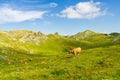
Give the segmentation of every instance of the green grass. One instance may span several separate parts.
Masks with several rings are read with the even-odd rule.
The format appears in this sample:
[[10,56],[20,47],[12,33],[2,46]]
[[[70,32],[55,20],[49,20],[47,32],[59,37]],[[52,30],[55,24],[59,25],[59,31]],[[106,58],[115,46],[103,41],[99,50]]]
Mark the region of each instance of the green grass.
[[[92,35],[81,40],[76,40],[70,37],[64,37],[58,34],[58,33],[46,35],[40,33],[36,33],[29,31],[23,31],[17,32],[20,34],[16,34],[16,32],[9,32],[9,36],[8,33],[2,31],[0,34],[0,80],[120,80],[120,44],[119,39],[114,40],[112,37],[106,36],[103,34]],[[83,49],[82,50],[81,54],[77,55],[76,56],[68,53],[68,51],[76,47],[80,47]],[[22,38],[29,40],[24,43],[18,40]],[[37,38],[40,38],[40,43],[36,45]],[[74,38],[79,38],[80,35],[79,35]],[[28,37],[25,36],[27,35]]]
[[[113,45],[115,46],[111,46],[104,48],[95,48],[83,50],[81,54],[76,56],[69,54],[66,52],[59,52],[53,53],[57,55],[50,55],[42,56],[38,54],[27,54],[15,52],[11,53],[7,52],[8,53],[0,53],[0,79],[3,80],[119,80],[120,78],[120,57],[119,59],[120,53],[120,46],[118,45]],[[11,64],[7,64],[10,60]]]

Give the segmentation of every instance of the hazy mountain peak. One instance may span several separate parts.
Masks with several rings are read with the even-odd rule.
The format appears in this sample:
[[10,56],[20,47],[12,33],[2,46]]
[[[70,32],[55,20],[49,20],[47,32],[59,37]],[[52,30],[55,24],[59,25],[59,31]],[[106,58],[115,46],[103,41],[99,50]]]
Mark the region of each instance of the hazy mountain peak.
[[86,30],[82,32],[80,32],[72,36],[73,38],[78,40],[81,39],[79,40],[84,39],[87,37],[92,36],[97,34],[99,34],[95,32],[90,30]]
[[97,33],[95,32],[90,30],[86,30],[82,33]]

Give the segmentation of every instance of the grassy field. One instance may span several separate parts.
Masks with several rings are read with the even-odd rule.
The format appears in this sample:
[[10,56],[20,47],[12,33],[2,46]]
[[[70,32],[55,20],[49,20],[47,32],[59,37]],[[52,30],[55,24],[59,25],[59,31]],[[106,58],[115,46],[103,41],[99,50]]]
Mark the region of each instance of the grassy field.
[[[64,37],[59,35],[58,33],[54,34],[44,35],[41,33],[36,33],[29,31],[22,31],[18,32],[18,31],[16,32],[21,33],[17,35],[15,32],[1,32],[0,35],[0,80],[120,80],[120,47],[119,36],[117,37],[106,36],[103,34],[97,34],[88,35],[86,38],[86,33],[82,33],[82,35],[80,33],[74,37],[75,36],[69,37]],[[82,48],[82,52],[78,55],[73,55],[68,53],[68,51],[76,47],[80,47]],[[78,38],[80,37],[78,36],[82,36],[82,38]],[[84,35],[86,39],[83,39]]]
[[120,45],[115,45],[104,48],[100,47],[99,48],[95,48],[83,50],[81,54],[75,56],[66,52],[61,52],[53,53],[57,55],[52,55],[42,56],[38,54],[27,54],[16,52],[5,52],[5,53],[1,51],[0,58],[0,80],[119,80],[120,78]]

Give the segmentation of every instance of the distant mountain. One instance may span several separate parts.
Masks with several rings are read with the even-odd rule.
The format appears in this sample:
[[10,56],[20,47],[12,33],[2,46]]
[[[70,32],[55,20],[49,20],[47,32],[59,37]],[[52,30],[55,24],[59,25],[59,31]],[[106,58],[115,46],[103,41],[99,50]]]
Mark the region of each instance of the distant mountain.
[[55,34],[49,34],[46,36],[50,39],[57,39],[65,37],[61,35],[57,32],[53,33]]
[[30,52],[30,54],[33,47],[34,49],[34,46],[41,45],[39,44],[44,42],[49,38],[47,36],[40,32],[36,32],[25,30],[15,30],[11,31],[0,31],[0,50],[1,48],[7,50],[18,51],[28,53]]
[[87,30],[83,32],[80,32],[70,37],[77,40],[82,40],[88,37],[99,34],[90,30]]
[[0,31],[0,49],[4,50],[3,51],[3,52],[7,50],[7,51],[11,51],[16,52],[14,51],[20,52],[34,54],[41,53],[45,53],[46,55],[46,51],[48,53],[52,51],[57,53],[57,52],[61,51],[68,50],[75,47],[80,46],[85,49],[88,48],[103,46],[107,45],[108,46],[114,44],[119,44],[120,42],[120,33],[113,33],[109,34],[97,33],[93,31],[89,30],[83,31],[85,32],[80,32],[74,35],[70,36],[63,36],[61,35],[57,32],[53,34],[50,34],[46,35],[40,32],[36,32],[25,30],[14,30],[12,31]]
[[120,33],[115,32],[113,33],[108,34],[111,36],[113,42],[120,42]]
[[40,40],[46,40],[47,38],[47,36],[40,32],[34,32],[26,30],[16,30],[12,31],[0,31],[0,38],[6,41],[7,40],[15,42],[18,41],[16,42],[27,43],[33,43],[31,42],[38,44],[39,44]]

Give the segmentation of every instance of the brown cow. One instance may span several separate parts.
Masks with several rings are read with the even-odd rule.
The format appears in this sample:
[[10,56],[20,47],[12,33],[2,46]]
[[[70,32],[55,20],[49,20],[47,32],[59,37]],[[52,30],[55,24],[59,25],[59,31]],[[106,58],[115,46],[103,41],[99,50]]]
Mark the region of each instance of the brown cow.
[[69,51],[71,53],[75,55],[80,53],[81,52],[81,48],[80,47],[76,47],[78,48],[75,48]]

